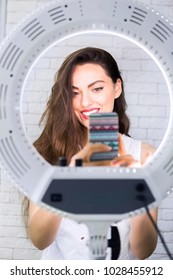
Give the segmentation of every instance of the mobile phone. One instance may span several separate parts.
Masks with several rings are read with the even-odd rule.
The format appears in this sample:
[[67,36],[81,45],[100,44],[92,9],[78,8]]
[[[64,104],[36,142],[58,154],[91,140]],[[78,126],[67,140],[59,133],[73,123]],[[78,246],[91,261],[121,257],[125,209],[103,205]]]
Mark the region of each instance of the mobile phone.
[[105,144],[112,147],[112,150],[107,152],[101,152],[93,153],[91,157],[90,158],[91,161],[96,161],[111,160],[115,158],[118,154],[118,134],[119,130],[118,119],[118,115],[114,112],[110,112],[112,113],[96,113],[89,115],[89,142],[92,143],[100,143]]

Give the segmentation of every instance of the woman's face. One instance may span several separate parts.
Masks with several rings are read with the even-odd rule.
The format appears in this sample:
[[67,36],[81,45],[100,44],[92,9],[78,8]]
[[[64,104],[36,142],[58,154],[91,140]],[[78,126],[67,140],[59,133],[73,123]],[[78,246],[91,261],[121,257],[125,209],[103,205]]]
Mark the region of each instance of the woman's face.
[[104,69],[98,64],[87,63],[83,65],[77,65],[74,70],[72,74],[72,80],[73,102],[73,108],[75,113],[79,120],[85,127],[89,127],[89,115],[94,113],[103,112],[113,112],[114,100],[120,96],[122,89],[121,85],[121,81],[119,78],[116,83],[113,83],[112,79],[107,75]]

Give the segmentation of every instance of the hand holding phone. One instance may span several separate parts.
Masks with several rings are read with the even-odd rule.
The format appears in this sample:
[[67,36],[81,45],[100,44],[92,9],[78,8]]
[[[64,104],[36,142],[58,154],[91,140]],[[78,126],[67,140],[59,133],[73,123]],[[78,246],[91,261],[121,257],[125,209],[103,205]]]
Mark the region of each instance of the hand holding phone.
[[95,113],[90,115],[89,118],[89,142],[92,143],[101,143],[112,147],[111,151],[105,152],[98,152],[93,154],[90,158],[91,161],[102,161],[111,160],[115,158],[118,154],[118,135],[119,131],[118,122],[118,115],[114,112],[110,113]]

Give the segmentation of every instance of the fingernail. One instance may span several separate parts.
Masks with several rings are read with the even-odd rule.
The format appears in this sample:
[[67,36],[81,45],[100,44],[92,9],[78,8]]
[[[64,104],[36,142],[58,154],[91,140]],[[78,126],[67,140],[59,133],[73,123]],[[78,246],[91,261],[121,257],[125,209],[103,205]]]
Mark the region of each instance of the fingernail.
[[111,146],[107,146],[107,150],[112,150],[112,147]]

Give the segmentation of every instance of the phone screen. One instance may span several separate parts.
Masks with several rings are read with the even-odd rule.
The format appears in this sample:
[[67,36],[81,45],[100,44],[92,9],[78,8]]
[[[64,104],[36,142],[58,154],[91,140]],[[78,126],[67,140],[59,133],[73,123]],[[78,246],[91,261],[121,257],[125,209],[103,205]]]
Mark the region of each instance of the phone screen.
[[92,143],[100,143],[105,144],[112,147],[112,150],[107,152],[98,152],[93,154],[90,158],[91,161],[96,161],[111,160],[115,158],[118,154],[118,134],[119,130],[118,121],[118,115],[114,112],[110,113],[95,113],[90,115],[89,118],[89,142]]

